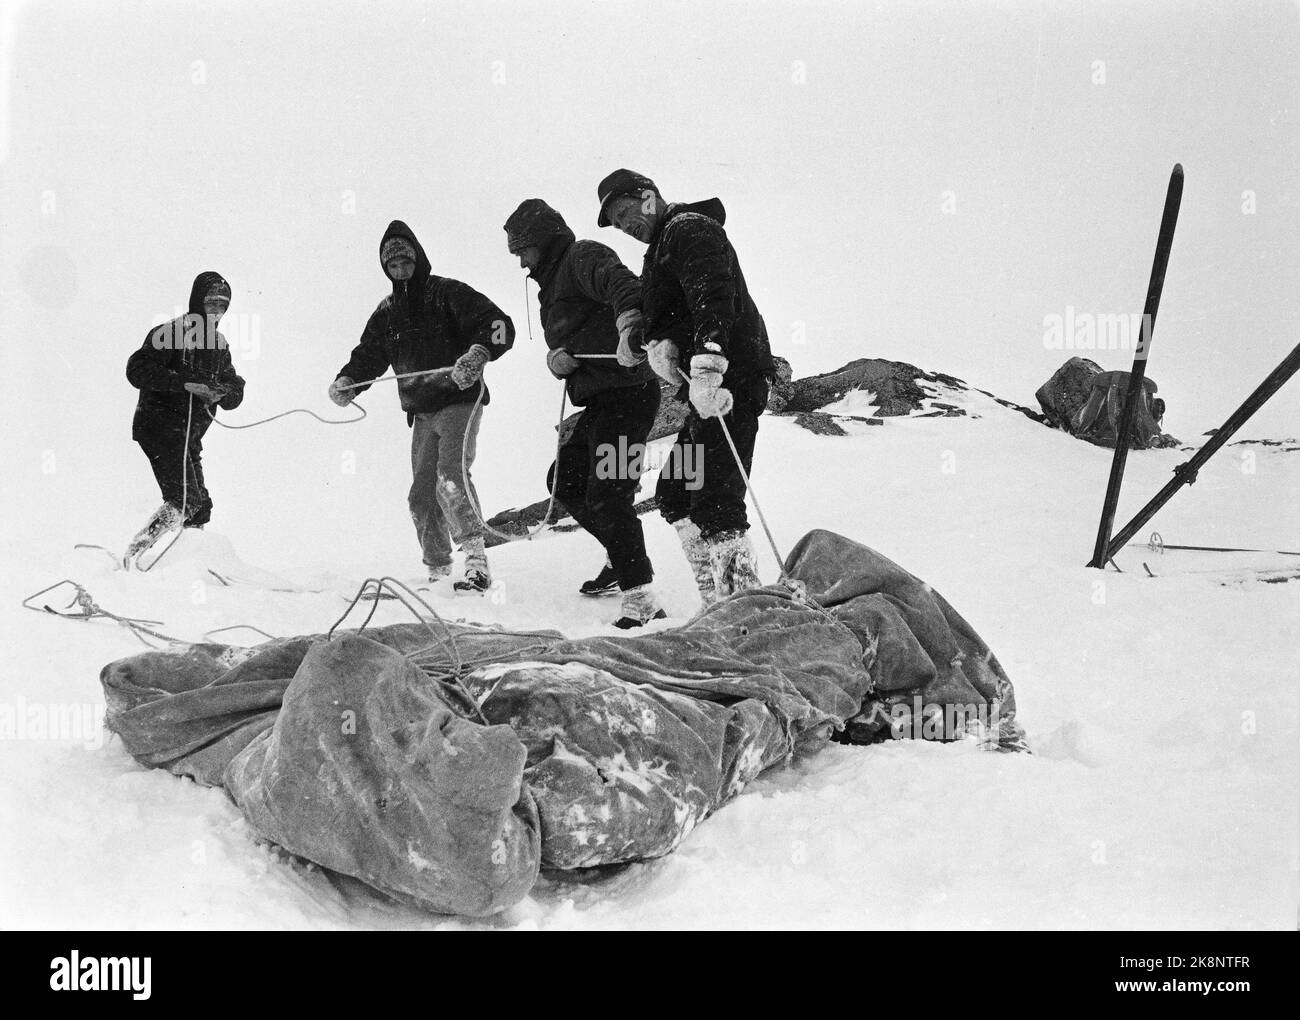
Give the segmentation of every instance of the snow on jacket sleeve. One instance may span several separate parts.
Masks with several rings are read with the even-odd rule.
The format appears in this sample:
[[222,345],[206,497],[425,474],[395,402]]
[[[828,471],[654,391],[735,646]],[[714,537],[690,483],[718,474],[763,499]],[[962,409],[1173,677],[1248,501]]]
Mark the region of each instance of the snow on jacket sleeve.
[[691,312],[696,351],[701,350],[705,342],[715,342],[726,355],[732,326],[736,318],[737,299],[728,242],[721,226],[704,215],[685,214],[669,221],[664,238],[666,260],[678,279]]
[[489,299],[471,287],[459,281],[449,279],[444,282],[443,297],[449,312],[456,322],[465,350],[477,344],[487,349],[491,359],[495,360],[513,345],[515,330],[511,319]]
[[626,267],[612,249],[598,242],[582,240],[575,242],[574,272],[578,285],[587,296],[598,302],[612,307],[617,315],[630,310],[639,310],[641,305],[641,286],[639,278]]
[[383,342],[386,328],[386,300],[379,305],[368,321],[358,344],[351,353],[349,362],[339,371],[337,376],[347,376],[355,382],[364,384],[356,387],[353,391],[357,395],[369,388],[369,381],[379,377],[389,368],[390,360]]
[[150,330],[142,346],[129,359],[126,368],[126,378],[136,389],[169,392],[184,392],[186,382],[191,380],[171,367],[172,350],[165,342],[167,330],[176,331],[175,323],[167,323]]
[[226,392],[219,402],[221,408],[228,411],[238,408],[242,402],[244,395],[245,380],[236,373],[230,353],[224,337],[219,333],[219,349],[218,383]]

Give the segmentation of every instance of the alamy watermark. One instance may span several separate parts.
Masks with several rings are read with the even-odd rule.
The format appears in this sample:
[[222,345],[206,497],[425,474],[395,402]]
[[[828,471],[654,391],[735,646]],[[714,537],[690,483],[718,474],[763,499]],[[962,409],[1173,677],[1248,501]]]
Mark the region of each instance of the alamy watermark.
[[51,960],[50,988],[55,991],[127,991],[132,993],[132,998],[141,1001],[149,999],[151,994],[151,957],[82,957],[78,950],[73,949],[67,957],[56,957]]
[[175,316],[153,330],[150,335],[150,341],[155,350],[229,349],[247,360],[255,360],[260,356],[261,338],[261,323],[259,314],[242,313],[224,314],[217,323],[215,316],[196,313],[186,313],[178,308]]
[[921,696],[917,695],[909,702],[894,703],[890,709],[890,729],[892,739],[912,739],[950,741],[973,738],[987,744],[997,744],[1000,737],[1001,701],[961,704],[924,704]]
[[1145,337],[1150,337],[1151,323],[1145,313],[1118,314],[1106,313],[1076,312],[1074,306],[1068,304],[1064,314],[1050,313],[1043,318],[1043,344],[1047,350],[1132,350],[1137,352]]
[[87,750],[96,750],[103,746],[104,738],[103,723],[106,707],[103,703],[64,703],[30,702],[20,694],[14,703],[0,702],[0,740],[40,740],[78,742]]
[[595,475],[600,480],[639,478],[650,472],[662,473],[671,478],[686,480],[685,488],[694,491],[703,486],[704,450],[702,444],[677,443],[667,446],[653,446],[643,443],[628,443],[626,436],[619,436],[617,443],[603,443],[596,447]]

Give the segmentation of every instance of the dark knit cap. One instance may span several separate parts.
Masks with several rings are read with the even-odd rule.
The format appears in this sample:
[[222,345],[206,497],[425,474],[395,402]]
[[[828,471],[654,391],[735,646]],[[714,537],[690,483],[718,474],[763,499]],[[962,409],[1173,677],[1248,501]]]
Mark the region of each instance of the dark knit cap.
[[627,195],[643,198],[646,192],[658,193],[658,188],[650,178],[629,169],[618,169],[604,178],[600,183],[597,190],[600,207],[598,218],[598,227],[611,225],[606,213],[606,207],[612,199]]

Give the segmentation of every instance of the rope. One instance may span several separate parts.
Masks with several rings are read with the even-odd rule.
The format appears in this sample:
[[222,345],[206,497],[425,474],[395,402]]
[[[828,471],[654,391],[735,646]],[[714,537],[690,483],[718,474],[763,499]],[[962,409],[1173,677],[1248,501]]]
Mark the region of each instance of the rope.
[[[392,577],[387,576],[380,578],[368,578],[361,585],[342,616],[332,625],[326,635],[326,640],[332,640],[334,633],[373,585],[376,595],[386,590],[410,611],[417,621],[425,625],[437,644],[448,650],[451,670],[435,670],[432,666],[415,663],[425,674],[464,701],[484,725],[490,725],[478,702],[462,682],[465,664],[455,641],[455,636],[450,627],[432,607],[406,584]],[[373,617],[379,602],[378,597],[372,601],[370,610],[357,633],[363,631]],[[408,597],[428,613],[431,620],[422,616],[417,608],[408,601]],[[432,621],[436,621],[445,633],[445,639],[433,628]],[[427,655],[433,646],[428,646],[414,654]]]
[[353,389],[371,385],[377,382],[394,381],[409,378],[419,377],[449,372],[447,367],[423,370],[377,377],[373,379],[360,382],[355,382],[344,386],[336,387],[340,390]]
[[528,275],[524,275],[523,280],[525,317],[528,335],[530,341],[534,340],[531,324],[531,315],[529,309]]
[[188,487],[188,476],[190,464],[189,449],[189,441],[192,424],[192,415],[194,394],[189,392],[187,404],[187,418],[183,449],[182,468],[182,502],[180,510],[182,530],[186,519]]
[[252,631],[270,640],[276,640],[276,636],[265,631],[253,625],[241,624],[227,626],[213,629],[205,632],[203,637],[208,640],[212,640],[213,635],[233,630],[247,630]]
[[[143,636],[147,634],[167,643],[184,643],[177,639],[143,626],[146,623],[161,625],[161,621],[123,617],[107,611],[98,605],[88,591],[74,580],[64,579],[25,598],[21,603],[23,608],[72,620],[87,621],[97,618],[108,618],[128,628],[146,647],[157,648]],[[33,600],[64,585],[72,585],[75,590],[74,598],[63,611],[57,610],[46,604],[38,606],[30,604]],[[75,604],[78,608],[78,612],[66,612]]]
[[[780,553],[760,506],[751,480],[742,462],[729,430],[722,415],[717,415],[717,419],[745,485],[779,568],[778,582],[788,590],[796,603],[811,608],[839,628],[845,631],[860,644],[860,640],[851,628],[837,617],[816,598],[808,592],[805,582],[789,576],[785,568],[785,559]],[[677,371],[689,385],[690,377],[678,367]]]
[[145,567],[139,567],[140,558],[147,549],[141,550],[136,557],[136,569],[142,572],[150,572],[176,543],[184,531],[187,509],[188,487],[188,475],[190,466],[189,447],[189,439],[192,426],[192,417],[194,394],[189,392],[187,404],[187,419],[183,445],[182,468],[182,501],[180,509],[180,528],[158,555]]
[[295,413],[305,413],[320,422],[327,425],[348,424],[358,422],[367,416],[365,408],[353,399],[348,404],[361,412],[359,416],[347,419],[326,419],[306,408],[295,408],[246,424],[229,424],[222,421],[215,416],[210,409],[205,406],[204,410],[208,413],[213,422],[226,429],[235,430],[247,429],[268,423]]
[[[779,551],[761,508],[751,480],[743,464],[723,416],[718,414],[717,419],[745,485],[774,556],[777,561],[782,584],[788,580],[784,565],[785,560]],[[677,371],[689,385],[691,377],[678,366]],[[790,583],[801,585],[801,582],[794,581]],[[802,594],[806,597],[806,592],[801,587]]]
[[[180,509],[181,527],[171,539],[147,566],[140,566],[140,557],[148,550],[143,550],[136,558],[136,569],[142,572],[150,572],[176,543],[183,533],[188,507],[188,477],[191,463],[189,447],[189,441],[192,428],[194,394],[190,392],[187,407],[187,415],[182,462],[182,501]],[[348,402],[360,411],[360,415],[354,418],[338,420],[326,419],[307,408],[294,408],[247,424],[229,424],[220,420],[206,403],[200,405],[211,421],[224,428],[232,430],[240,430],[259,426],[295,413],[305,413],[323,424],[332,425],[358,422],[367,416],[366,409],[353,399]]]
[[166,554],[179,540],[185,530],[183,526],[175,532],[170,540],[150,563],[146,566],[140,566],[140,558],[149,550],[143,550],[136,556],[135,565],[138,572],[150,572]]
[[[562,389],[559,420],[556,427],[557,435],[556,441],[555,464],[547,507],[540,524],[532,531],[525,530],[522,534],[505,533],[491,526],[484,516],[469,479],[467,459],[468,443],[470,428],[468,424],[462,440],[461,461],[461,476],[464,482],[467,500],[475,516],[485,531],[507,543],[522,540],[531,540],[552,527],[555,523],[551,518],[556,502],[556,493],[558,486],[562,429],[567,403],[567,386]],[[471,423],[479,413],[486,386],[480,377],[479,392],[469,417]]]

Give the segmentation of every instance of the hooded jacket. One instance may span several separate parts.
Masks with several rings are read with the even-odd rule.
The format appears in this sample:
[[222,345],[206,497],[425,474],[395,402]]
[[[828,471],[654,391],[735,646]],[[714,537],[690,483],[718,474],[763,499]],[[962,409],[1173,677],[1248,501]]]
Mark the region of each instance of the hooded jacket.
[[771,377],[774,367],[764,321],[748,291],[737,257],[724,229],[725,209],[716,197],[699,203],[670,205],[647,246],[641,281],[646,340],[671,339],[679,347],[683,370],[694,355],[703,353],[707,342],[716,343],[729,363],[723,384],[728,386],[753,377]]
[[133,437],[168,429],[184,430],[188,416],[192,434],[202,435],[211,422],[209,414],[191,414],[191,394],[185,390],[185,383],[203,383],[223,391],[218,407],[232,411],[242,403],[245,382],[234,370],[226,339],[204,312],[203,300],[213,286],[220,284],[228,291],[230,285],[217,273],[208,271],[198,275],[192,285],[186,314],[151,329],[140,348],[130,356],[126,368],[127,380],[140,391],[133,421]]
[[[530,273],[539,284],[540,319],[548,349],[564,348],[571,354],[615,354],[619,342],[616,319],[622,312],[640,309],[641,287],[638,278],[622,263],[613,249],[593,240],[578,240],[560,214],[538,198],[524,201],[505,223],[509,248],[514,254],[532,245],[541,250],[541,263]],[[580,367],[565,379],[569,401],[581,407],[601,393],[645,384],[655,377],[647,362],[633,368],[622,367],[612,358],[580,360]]]
[[[433,275],[423,247],[405,222],[392,221],[380,241],[380,252],[387,241],[397,236],[409,241],[416,253],[416,266],[409,281],[392,281],[392,293],[384,298],[370,316],[359,342],[339,374],[362,384],[385,373],[391,367],[397,375],[451,366],[476,343],[485,347],[494,361],[514,344],[514,328],[511,319],[486,297],[460,281]],[[479,391],[477,385],[462,390],[444,376],[398,380],[399,401],[410,423],[416,413],[434,412],[454,404],[475,401]],[[485,387],[482,402],[488,404],[490,397]],[[355,392],[364,392],[369,386],[359,386]]]

